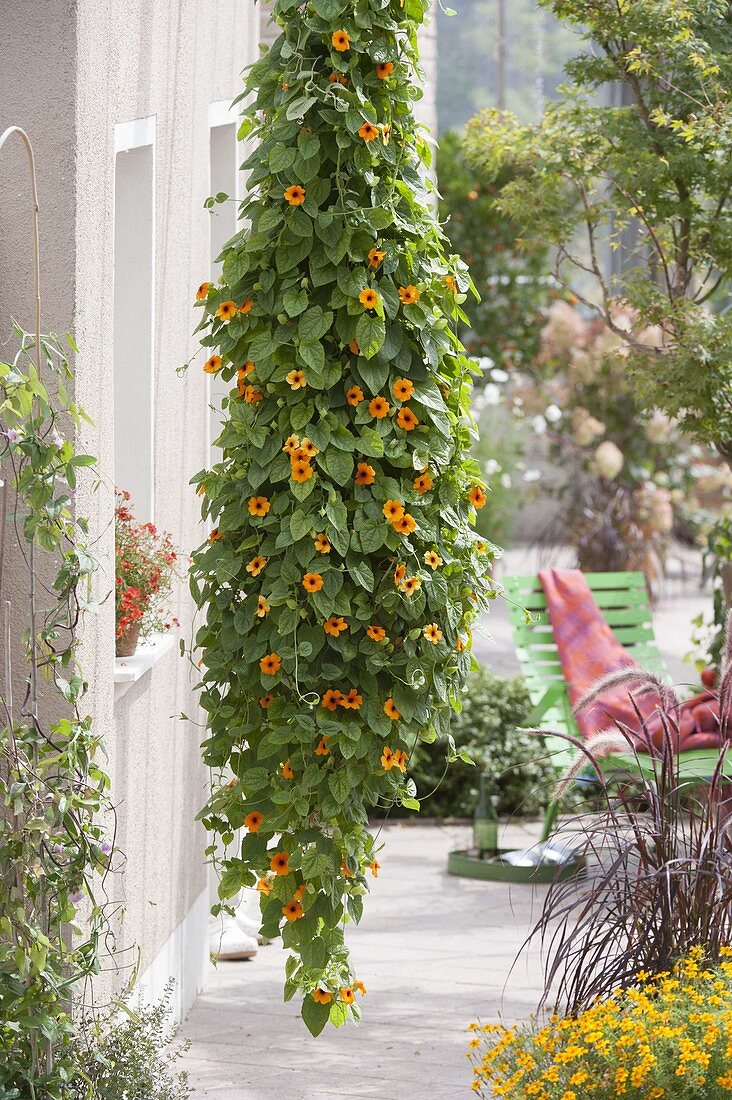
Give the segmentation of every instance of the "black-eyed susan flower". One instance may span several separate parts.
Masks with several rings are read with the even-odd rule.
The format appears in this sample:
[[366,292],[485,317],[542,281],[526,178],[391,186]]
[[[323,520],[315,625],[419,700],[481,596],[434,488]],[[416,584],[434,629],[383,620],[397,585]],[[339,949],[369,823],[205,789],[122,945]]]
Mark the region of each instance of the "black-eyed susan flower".
[[384,517],[390,522],[400,519],[405,513],[404,503],[397,499],[389,499],[384,504],[382,509]]
[[348,33],[346,31],[341,29],[334,32],[331,37],[331,43],[333,48],[338,52],[346,52],[350,47],[350,41]]
[[257,833],[262,825],[265,816],[260,811],[253,811],[244,818],[244,824],[248,831],[252,833]]
[[376,63],[375,70],[378,77],[383,80],[387,79],[394,71],[394,63],[390,61],[385,62]]
[[302,579],[303,586],[307,592],[316,592],[322,590],[324,582],[322,575],[316,572],[307,572]]
[[223,538],[223,535],[217,526],[210,531],[209,537],[209,542],[213,543]]
[[296,455],[297,458],[304,458],[311,459],[319,453],[317,446],[307,436],[302,439]]
[[380,300],[377,292],[372,288],[364,288],[359,294],[359,300],[365,309],[375,309],[378,305]]
[[374,483],[376,476],[376,472],[372,466],[364,462],[358,462],[354,477],[355,483],[359,485],[370,485]]
[[385,714],[392,720],[398,720],[400,717],[400,713],[395,704],[393,698],[390,697],[385,701],[383,709]]
[[324,734],[321,738],[315,750],[315,755],[322,756],[329,755],[330,751],[328,744],[328,738]]
[[413,596],[421,587],[421,578],[414,576],[416,577],[410,577],[405,579],[400,586],[403,592],[408,596]]
[[225,322],[228,322],[236,316],[237,308],[235,301],[227,300],[220,304],[216,311],[215,315]]
[[370,401],[368,406],[370,415],[377,419],[381,419],[387,416],[390,411],[390,405],[383,396],[378,395]]
[[358,385],[354,385],[347,390],[346,395],[346,399],[349,405],[356,407],[364,400],[364,395],[362,390]]
[[282,659],[277,653],[273,652],[261,658],[259,664],[260,669],[263,675],[275,675],[279,672],[282,663]]
[[328,554],[331,550],[331,545],[327,537],[323,532],[315,535],[314,543],[316,551],[323,554]]
[[449,290],[454,294],[458,293],[458,288],[456,280],[452,275],[447,275],[444,280],[445,283]]
[[247,385],[244,391],[244,399],[247,404],[255,404],[262,400],[263,400],[264,394],[253,385]]
[[265,696],[264,696],[258,700],[259,704],[262,709],[268,709],[272,702],[274,698],[273,693],[267,692]]
[[436,551],[426,551],[423,560],[433,571],[443,564],[443,560]]
[[258,891],[266,896],[272,893],[273,883],[268,877],[261,877],[258,881],[256,887]]
[[425,470],[413,480],[413,487],[421,496],[433,488],[433,482],[431,474],[429,470]]
[[313,1000],[317,1003],[326,1005],[331,1003],[332,999],[332,994],[329,992],[320,988],[316,988],[313,993]]
[[378,872],[379,872],[381,866],[378,861],[374,859],[369,865],[369,868],[374,878],[378,878],[379,876]]
[[436,645],[442,640],[444,636],[442,631],[435,622],[424,627],[423,634],[424,638],[431,643]]
[[353,989],[361,994],[361,996],[365,996],[367,992],[365,985],[362,981],[356,979],[353,983]]
[[340,990],[340,1000],[349,1005],[354,1003],[355,999],[355,994],[352,987],[345,987]]
[[395,567],[394,574],[394,583],[398,588],[403,583],[406,576],[406,566],[404,563],[400,563]]
[[470,490],[469,495],[469,499],[472,505],[477,509],[482,509],[487,502],[487,495],[480,486],[474,485]]
[[221,356],[214,354],[208,359],[204,365],[204,370],[206,373],[213,374],[217,373],[222,367],[222,360]]
[[254,371],[255,367],[255,362],[252,360],[247,360],[238,370],[238,374],[242,377],[246,378],[248,376]]
[[294,895],[295,901],[302,901],[306,892],[307,884],[303,882],[296,890]]
[[346,878],[353,878],[353,873],[350,868],[349,868],[345,858],[341,861],[340,869]]
[[376,625],[370,625],[366,632],[368,637],[374,642],[379,643],[386,639],[386,631],[383,627]]
[[245,315],[249,313],[252,309],[254,305],[254,299],[246,299],[238,308],[238,313]]
[[286,439],[282,449],[283,452],[291,456],[296,453],[300,446],[300,442],[299,438],[295,433]]
[[303,371],[298,369],[294,369],[286,375],[286,380],[292,390],[295,391],[302,388],[305,388],[307,384],[305,375]]
[[373,247],[368,254],[369,266],[374,269],[378,268],[383,261],[386,255],[385,251],[374,248]]
[[261,555],[257,555],[246,564],[246,571],[248,572],[253,576],[258,576],[263,571],[266,566],[268,559]]
[[291,766],[289,758],[282,764],[281,769],[283,778],[288,779],[294,778],[294,772]]
[[206,298],[212,285],[210,282],[203,282],[198,288],[195,295],[196,301],[200,301]]
[[383,749],[381,757],[381,764],[385,771],[391,771],[394,766],[393,753],[392,749],[386,745]]
[[291,468],[291,476],[294,481],[298,483],[303,483],[308,480],[313,476],[314,472],[308,460],[303,458],[293,461]]
[[256,617],[263,618],[270,612],[271,608],[265,597],[260,594],[257,601],[257,606],[254,614]]
[[265,516],[269,511],[271,506],[267,497],[261,496],[249,498],[248,506],[249,514],[252,516]]
[[373,124],[366,120],[359,128],[358,133],[363,140],[368,143],[378,137],[378,129]]
[[410,399],[414,392],[414,385],[409,379],[399,378],[394,383],[392,389],[393,396],[397,401],[404,402]]
[[360,355],[360,349],[358,343],[355,338],[349,341],[348,347],[352,354],[356,355]]
[[291,869],[289,866],[289,853],[282,851],[277,851],[270,857],[270,870],[276,875],[282,877],[291,873]]
[[329,84],[337,84],[346,87],[348,84],[348,80],[345,74],[333,71],[329,74],[328,81]]
[[321,700],[321,705],[326,709],[332,712],[335,712],[342,699],[342,693],[337,689],[329,689],[324,694]]
[[404,535],[410,535],[416,528],[416,521],[413,516],[408,513],[406,513],[399,518],[393,521],[392,526],[397,533]]
[[411,284],[407,286],[398,288],[398,295],[401,303],[405,305],[412,304],[418,301],[420,297],[420,293],[416,286]]
[[301,205],[305,201],[306,193],[304,188],[298,184],[294,184],[287,187],[284,193],[284,197],[289,204],[293,206]]
[[339,616],[333,615],[323,623],[323,628],[326,634],[338,638],[341,632],[348,630],[348,627],[345,621],[345,619]]
[[399,411],[397,415],[397,425],[406,431],[411,431],[415,429],[419,423],[419,419],[408,406],[403,406]]
[[362,706],[363,700],[362,696],[359,694],[356,688],[350,688],[348,693],[342,695],[340,706],[346,709],[351,709],[358,710]]
[[406,772],[406,769],[408,761],[407,753],[401,750],[394,750],[393,757],[394,766],[398,768],[402,773]]
[[299,919],[303,916],[303,908],[299,901],[294,899],[282,907],[282,912],[288,921],[293,922]]

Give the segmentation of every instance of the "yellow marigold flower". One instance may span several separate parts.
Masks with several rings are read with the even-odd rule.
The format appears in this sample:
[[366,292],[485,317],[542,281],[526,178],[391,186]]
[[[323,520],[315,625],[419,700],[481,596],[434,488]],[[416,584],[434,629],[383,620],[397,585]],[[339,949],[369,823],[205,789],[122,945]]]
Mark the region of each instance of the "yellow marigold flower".
[[324,582],[321,574],[314,572],[308,572],[303,576],[302,583],[306,591],[311,592],[315,592],[320,591],[323,587]]
[[303,909],[301,904],[294,899],[286,905],[282,907],[282,912],[288,921],[293,922],[299,919],[303,916]]
[[329,755],[330,751],[327,744],[328,738],[324,734],[321,738],[315,750],[315,755],[322,756]]
[[301,185],[290,185],[284,192],[284,197],[290,205],[297,206],[304,203],[306,195],[305,190]]
[[405,513],[404,505],[402,501],[395,499],[390,499],[385,502],[382,510],[385,517],[390,523],[401,518]]
[[386,639],[386,631],[382,626],[370,625],[366,632],[369,638],[375,642],[380,643]]
[[282,660],[280,656],[273,652],[260,659],[259,666],[263,675],[274,675],[281,669]]
[[424,638],[433,644],[438,644],[443,638],[443,633],[436,623],[431,623],[424,628],[423,633]]
[[285,876],[291,873],[291,868],[289,868],[289,853],[282,851],[278,851],[271,856],[270,861],[270,870],[278,876]]
[[400,714],[394,702],[393,698],[389,698],[385,701],[383,709],[385,714],[392,720],[397,720],[400,718]]
[[364,395],[362,390],[358,385],[354,385],[347,390],[346,395],[347,403],[356,408],[364,399]]
[[414,392],[414,385],[409,379],[399,378],[394,383],[392,389],[393,395],[396,400],[403,402],[410,399]]
[[273,884],[269,878],[265,877],[261,877],[257,883],[257,890],[261,893],[268,895],[272,892]]
[[258,811],[253,811],[246,816],[244,820],[244,824],[248,831],[252,833],[258,832],[263,822],[263,814]]
[[368,254],[369,263],[371,268],[375,269],[379,267],[386,255],[385,251],[374,248],[373,247]]
[[291,456],[297,452],[300,446],[300,441],[297,435],[293,434],[285,440],[282,450],[285,453]]
[[271,609],[269,604],[263,595],[259,595],[255,615],[260,618],[264,618],[268,614]]
[[305,388],[307,384],[306,381],[306,377],[303,371],[298,369],[294,369],[287,374],[286,380],[292,390],[295,391],[301,388]]
[[215,315],[225,322],[229,322],[237,313],[237,307],[235,302],[231,300],[227,300],[219,305],[216,311]]
[[397,425],[406,431],[413,431],[419,423],[419,419],[409,407],[403,406],[399,411],[397,415]]
[[198,288],[195,295],[196,301],[200,301],[206,298],[212,285],[210,282],[203,282]]
[[366,288],[359,293],[359,300],[365,309],[375,309],[379,303],[379,296],[373,288]]
[[375,69],[378,77],[383,80],[387,79],[394,71],[394,63],[390,61],[382,62],[376,64]]
[[424,563],[434,570],[443,564],[443,560],[436,551],[427,551],[424,555]]
[[264,569],[267,563],[267,558],[257,554],[247,565],[245,570],[253,576],[258,576]]
[[334,615],[324,622],[323,627],[325,633],[337,638],[339,637],[340,633],[347,630],[348,626],[343,618],[335,615]]
[[412,304],[418,301],[420,297],[420,293],[416,286],[411,284],[407,286],[398,288],[398,295],[401,303],[406,305],[408,304]]
[[367,143],[378,137],[378,129],[368,121],[365,121],[360,127],[358,131],[359,136]]
[[308,460],[306,459],[300,459],[293,462],[291,468],[291,476],[294,481],[298,483],[303,483],[311,478],[314,472]]
[[248,508],[250,516],[265,516],[269,511],[271,506],[268,498],[261,496],[256,497],[251,497],[248,504]]
[[331,43],[334,49],[339,52],[344,52],[348,50],[350,46],[350,41],[348,33],[344,30],[336,30],[331,37]]
[[416,528],[416,522],[413,516],[407,513],[405,514],[393,522],[392,525],[393,529],[399,533],[405,535],[411,534]]
[[369,404],[369,412],[375,419],[381,419],[387,416],[390,411],[390,406],[383,396],[378,395],[371,400]]
[[429,470],[425,470],[413,480],[413,488],[421,495],[429,491],[433,488],[433,481]]
[[328,1005],[332,1000],[332,994],[329,992],[316,987],[313,993],[313,999],[318,1003]]
[[363,485],[370,485],[374,483],[376,477],[376,473],[373,467],[365,462],[358,463],[354,479],[356,484]]
[[487,496],[480,486],[474,485],[469,492],[469,499],[470,501],[476,509],[482,509],[485,505],[487,501]]
[[330,552],[331,548],[331,545],[325,533],[315,534],[314,544],[315,542],[315,549],[320,553],[326,554]]
[[204,365],[204,370],[206,373],[213,374],[217,373],[222,367],[222,359],[219,355],[215,354],[208,359]]

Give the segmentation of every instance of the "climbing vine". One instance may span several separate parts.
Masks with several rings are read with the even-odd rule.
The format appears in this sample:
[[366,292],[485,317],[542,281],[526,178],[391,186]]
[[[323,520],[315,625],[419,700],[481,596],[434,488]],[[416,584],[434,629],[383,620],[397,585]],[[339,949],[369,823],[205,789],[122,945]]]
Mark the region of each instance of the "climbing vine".
[[494,550],[471,529],[476,510],[487,501],[478,466],[468,457],[470,368],[455,331],[471,283],[464,264],[446,255],[425,179],[430,147],[415,122],[417,30],[425,15],[426,0],[276,0],[274,13],[283,33],[246,76],[241,134],[257,141],[245,165],[249,190],[240,212],[246,224],[224,249],[222,279],[198,288],[206,373],[219,373],[230,385],[221,437],[222,461],[195,476],[204,518],[214,525],[208,541],[194,555],[190,585],[206,620],[196,635],[208,732],[202,751],[216,779],[202,819],[228,848],[221,867],[221,903],[255,883],[261,895],[262,933],[288,947],[285,996],[301,995],[303,1019],[313,1033],[358,1016],[365,975],[354,974],[344,942],[343,924],[360,919],[369,877],[378,875],[377,842],[367,827],[370,810],[420,806],[406,771],[416,741],[446,736],[471,664],[471,623],[493,595],[487,574]]

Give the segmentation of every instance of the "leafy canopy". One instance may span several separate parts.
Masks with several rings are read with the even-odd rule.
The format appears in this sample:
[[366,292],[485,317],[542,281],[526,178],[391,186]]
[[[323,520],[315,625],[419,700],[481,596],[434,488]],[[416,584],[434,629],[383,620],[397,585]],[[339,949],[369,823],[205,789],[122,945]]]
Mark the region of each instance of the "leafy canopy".
[[249,192],[240,212],[247,223],[224,249],[222,283],[199,288],[206,367],[231,384],[221,438],[222,461],[193,479],[203,495],[203,515],[216,523],[209,542],[194,554],[191,589],[206,618],[195,639],[201,653],[201,701],[209,722],[203,757],[218,778],[202,819],[227,845],[219,893],[223,903],[256,882],[262,895],[262,933],[290,948],[285,996],[303,996],[303,1018],[313,1033],[359,1014],[342,926],[361,917],[367,872],[379,873],[374,837],[367,831],[368,811],[396,803],[418,808],[405,766],[417,739],[446,735],[470,666],[470,624],[492,595],[487,573],[493,550],[470,529],[475,507],[485,502],[478,466],[469,457],[469,367],[455,331],[469,279],[462,262],[446,257],[423,177],[429,149],[413,118],[418,25],[424,19],[425,0],[315,0],[310,4],[278,0],[274,13],[283,33],[247,74],[242,134],[258,143],[246,163]]

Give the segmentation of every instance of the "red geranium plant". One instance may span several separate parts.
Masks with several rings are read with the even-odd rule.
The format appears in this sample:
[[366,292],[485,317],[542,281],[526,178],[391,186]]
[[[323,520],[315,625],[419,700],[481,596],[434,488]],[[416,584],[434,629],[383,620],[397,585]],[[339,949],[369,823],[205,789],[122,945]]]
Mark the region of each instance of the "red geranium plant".
[[115,515],[116,566],[116,642],[118,655],[128,655],[133,652],[139,635],[147,638],[166,631],[173,625],[178,625],[178,619],[168,616],[170,594],[177,568],[178,556],[169,533],[160,533],[152,523],[138,523],[129,507],[130,493],[117,489]]

